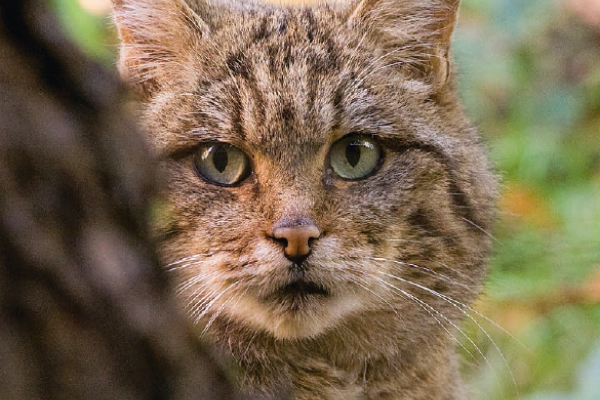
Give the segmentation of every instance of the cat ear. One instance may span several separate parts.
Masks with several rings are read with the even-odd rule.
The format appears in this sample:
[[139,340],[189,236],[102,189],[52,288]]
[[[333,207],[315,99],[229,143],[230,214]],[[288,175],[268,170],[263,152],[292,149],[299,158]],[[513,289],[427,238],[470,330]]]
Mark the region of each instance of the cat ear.
[[124,79],[140,94],[147,99],[165,85],[176,85],[195,77],[193,66],[194,50],[203,36],[209,34],[209,26],[182,0],[112,0],[114,16],[121,40],[119,71]]
[[386,56],[393,62],[397,62],[408,65],[415,77],[424,79],[437,90],[441,88],[447,83],[450,73],[450,43],[456,22],[460,0],[360,0],[352,6],[348,23],[354,27],[361,27],[382,46]]

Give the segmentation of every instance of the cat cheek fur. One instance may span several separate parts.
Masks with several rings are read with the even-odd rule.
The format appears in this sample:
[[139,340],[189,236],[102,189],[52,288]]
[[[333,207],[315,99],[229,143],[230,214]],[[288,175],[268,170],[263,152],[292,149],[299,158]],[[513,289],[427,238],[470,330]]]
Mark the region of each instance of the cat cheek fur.
[[[176,290],[201,336],[238,360],[242,390],[249,395],[268,395],[285,386],[294,400],[452,400],[465,399],[454,351],[458,325],[480,290],[490,243],[488,232],[493,221],[496,183],[477,133],[464,114],[455,91],[454,67],[450,60],[450,39],[456,20],[458,0],[364,0],[351,3],[295,7],[234,0],[112,0],[122,41],[120,71],[142,100],[142,123],[162,158],[168,181],[165,193],[169,215],[157,230],[162,256],[177,285]],[[193,150],[206,141],[230,143],[248,155],[253,171],[246,181],[231,187],[216,186],[199,177],[193,166]],[[328,162],[331,146],[347,134],[364,134],[381,144],[384,158],[378,172],[362,180],[346,181],[335,175]],[[299,264],[285,257],[286,242],[273,232],[284,221],[288,228],[311,226],[310,254]]]

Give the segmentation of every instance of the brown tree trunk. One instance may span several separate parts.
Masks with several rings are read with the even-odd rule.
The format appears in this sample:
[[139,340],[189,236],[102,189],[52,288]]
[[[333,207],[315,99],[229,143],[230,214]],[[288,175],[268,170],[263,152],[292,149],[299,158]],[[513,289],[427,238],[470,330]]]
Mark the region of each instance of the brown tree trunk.
[[62,36],[43,0],[0,0],[0,399],[14,400],[37,399],[104,399],[117,400],[140,399],[235,399],[230,386],[215,362],[196,342],[170,296],[166,279],[157,262],[146,231],[146,209],[155,187],[154,165],[133,123],[124,113],[124,93],[116,79],[88,60]]

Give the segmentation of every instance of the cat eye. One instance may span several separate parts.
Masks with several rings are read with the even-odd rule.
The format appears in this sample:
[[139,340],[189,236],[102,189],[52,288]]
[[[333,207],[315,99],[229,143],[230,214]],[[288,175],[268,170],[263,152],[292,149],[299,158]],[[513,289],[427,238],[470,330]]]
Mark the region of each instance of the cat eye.
[[349,135],[334,143],[331,149],[330,156],[330,163],[334,172],[342,178],[348,180],[358,180],[366,178],[370,176],[377,170],[381,163],[382,155],[381,149],[378,143],[371,137],[364,135]]
[[200,177],[213,184],[225,186],[233,186],[238,184],[248,177],[251,171],[249,160],[245,153],[236,147],[226,143],[211,142],[202,144],[194,159],[195,168]]

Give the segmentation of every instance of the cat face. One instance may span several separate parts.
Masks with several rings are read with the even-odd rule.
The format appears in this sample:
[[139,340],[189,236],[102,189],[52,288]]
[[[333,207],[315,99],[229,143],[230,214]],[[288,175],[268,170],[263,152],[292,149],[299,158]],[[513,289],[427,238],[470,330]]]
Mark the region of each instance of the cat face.
[[476,133],[457,106],[447,56],[455,9],[448,2],[432,1],[425,7],[398,3],[391,14],[386,2],[367,1],[346,7],[298,8],[253,4],[221,6],[165,0],[117,3],[117,19],[123,40],[122,71],[145,98],[144,124],[160,156],[167,179],[165,218],[158,228],[163,258],[178,286],[178,291],[192,318],[205,329],[235,323],[285,339],[311,338],[343,324],[350,316],[386,312],[397,319],[430,318],[439,312],[451,319],[459,313],[452,301],[466,303],[476,295],[484,268],[495,187]]

